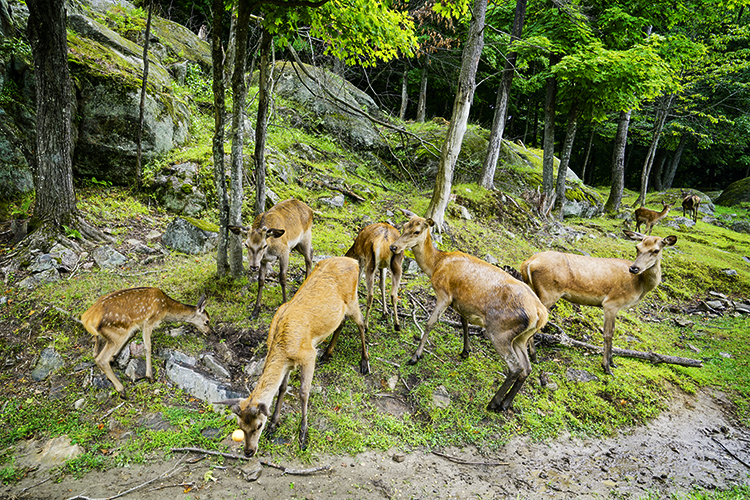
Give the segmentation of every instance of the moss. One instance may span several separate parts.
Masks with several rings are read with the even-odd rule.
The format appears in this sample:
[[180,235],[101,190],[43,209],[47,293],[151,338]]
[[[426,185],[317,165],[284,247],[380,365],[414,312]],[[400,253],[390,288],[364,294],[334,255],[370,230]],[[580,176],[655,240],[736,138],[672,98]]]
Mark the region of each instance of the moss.
[[220,228],[216,224],[191,217],[183,217],[184,219],[200,229],[205,231],[218,233]]

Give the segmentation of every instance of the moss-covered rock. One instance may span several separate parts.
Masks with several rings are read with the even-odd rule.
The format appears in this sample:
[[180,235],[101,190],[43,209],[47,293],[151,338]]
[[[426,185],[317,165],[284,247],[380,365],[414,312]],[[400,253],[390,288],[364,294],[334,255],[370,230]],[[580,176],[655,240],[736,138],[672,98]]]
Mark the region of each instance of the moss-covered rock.
[[715,204],[723,206],[734,206],[744,202],[750,202],[750,177],[735,182],[726,187],[719,197],[716,199]]

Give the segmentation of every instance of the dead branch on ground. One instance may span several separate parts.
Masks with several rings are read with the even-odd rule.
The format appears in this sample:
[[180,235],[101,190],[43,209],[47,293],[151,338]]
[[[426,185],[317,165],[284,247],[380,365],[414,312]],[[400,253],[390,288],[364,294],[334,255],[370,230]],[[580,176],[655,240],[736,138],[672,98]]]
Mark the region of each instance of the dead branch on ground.
[[433,450],[432,453],[436,455],[446,459],[452,462],[464,465],[483,466],[499,466],[503,465],[506,466],[510,464],[507,462],[482,462],[470,461],[438,452]]
[[[259,460],[262,465],[280,470],[285,474],[292,475],[310,475],[319,472],[331,471],[331,466],[327,465],[306,469],[293,469],[270,462]],[[250,460],[250,458],[243,457],[235,454],[208,450],[199,448],[188,447],[186,448],[172,448],[171,452],[193,452],[239,460]]]

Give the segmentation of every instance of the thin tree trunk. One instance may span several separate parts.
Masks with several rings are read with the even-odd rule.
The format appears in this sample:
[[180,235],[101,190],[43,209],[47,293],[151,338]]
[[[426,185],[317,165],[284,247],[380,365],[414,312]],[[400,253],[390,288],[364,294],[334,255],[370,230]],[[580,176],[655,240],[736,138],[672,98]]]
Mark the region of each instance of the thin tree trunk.
[[662,191],[663,187],[662,178],[663,180],[663,168],[667,157],[666,150],[662,148],[658,150],[654,162],[655,167],[652,174],[653,186],[656,191]]
[[678,146],[667,171],[663,184],[663,189],[667,190],[671,189],[681,157],[689,138],[688,134],[683,133],[680,139]]
[[[488,189],[494,189],[494,177],[498,160],[502,145],[502,141],[505,127],[510,90],[515,70],[517,55],[516,50],[511,50],[508,54],[497,95],[495,111],[487,152],[482,169],[480,185]],[[510,42],[521,39],[526,9],[526,0],[517,0],[513,27]]]
[[621,112],[618,123],[618,127],[613,150],[610,194],[605,204],[604,211],[613,212],[619,210],[624,188],[624,170],[625,150],[627,143],[627,136],[631,114],[630,110]]
[[[247,46],[249,27],[250,11],[248,2],[239,2],[236,26],[235,57],[232,78],[233,100],[232,133],[231,160],[231,189],[229,219],[231,225],[242,226],[243,181],[244,170],[243,161],[244,131],[244,112],[247,89],[245,77]],[[234,278],[239,279],[243,271],[241,235],[230,232],[228,236],[229,260],[230,273]]]
[[[542,185],[543,191],[546,195],[548,200],[552,199],[554,188],[554,151],[557,84],[556,76],[553,74],[546,79],[546,93],[545,116],[543,153],[543,174]],[[550,66],[554,66],[557,61],[556,57],[550,55]]]
[[36,97],[36,164],[33,173],[35,200],[33,227],[40,223],[48,223],[61,230],[64,225],[74,226],[77,207],[72,180],[71,134],[72,130],[72,103],[71,82],[68,64],[68,55],[65,0],[27,0],[29,15],[27,26],[27,33],[33,56]]
[[224,57],[224,81],[231,81],[236,55],[236,43],[237,39],[236,35],[237,25],[237,7],[235,6],[231,9],[230,20],[230,26],[226,53]]
[[461,70],[452,115],[438,168],[438,172],[432,197],[428,206],[426,216],[433,219],[439,232],[443,229],[444,218],[451,191],[453,173],[467,127],[468,118],[475,89],[475,78],[479,60],[484,45],[483,30],[484,32],[487,0],[475,0],[468,39],[463,51]]
[[566,184],[565,182],[572,149],[577,129],[578,117],[578,103],[574,101],[571,106],[568,116],[566,135],[560,159],[560,163],[558,169],[558,174],[555,193],[555,209],[559,209],[559,217],[561,221],[564,217],[563,211],[564,205]]
[[273,36],[264,28],[261,35],[260,46],[260,54],[259,97],[255,136],[255,149],[254,153],[256,192],[255,214],[259,215],[266,210],[266,179],[265,148],[267,136],[268,117],[273,88],[273,66],[271,46]]
[[422,124],[425,120],[428,77],[429,55],[426,55],[422,68],[422,72],[420,84],[420,90],[418,104],[416,121]]
[[652,134],[652,139],[643,167],[641,177],[641,186],[639,196],[634,205],[636,207],[644,205],[645,203],[649,180],[656,152],[663,128],[674,98],[674,94],[670,94],[662,99],[656,117]]
[[144,115],[146,94],[149,68],[148,54],[153,5],[153,0],[149,4],[143,49],[143,73],[139,111],[139,125],[137,141],[136,176],[136,190],[140,192],[142,179],[142,138],[144,123]]
[[589,138],[586,150],[586,152],[581,173],[581,181],[586,185],[586,174],[587,166],[589,161],[593,140],[595,133],[596,127],[592,125],[592,129]]
[[224,159],[225,94],[222,38],[224,30],[224,0],[213,0],[212,58],[215,131],[213,141],[214,180],[217,193],[219,224],[219,235],[217,247],[217,275],[220,277],[225,275],[229,269],[227,252],[229,216],[229,206]]
[[401,90],[401,103],[399,115],[400,120],[403,121],[405,120],[408,103],[408,67],[406,64],[402,75]]

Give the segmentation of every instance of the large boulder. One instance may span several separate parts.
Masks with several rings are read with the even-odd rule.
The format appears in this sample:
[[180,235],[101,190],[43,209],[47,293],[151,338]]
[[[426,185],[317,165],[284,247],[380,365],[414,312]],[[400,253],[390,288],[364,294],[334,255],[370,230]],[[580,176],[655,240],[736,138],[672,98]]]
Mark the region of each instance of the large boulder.
[[734,206],[744,202],[745,203],[750,202],[750,177],[735,182],[726,187],[719,197],[716,199],[715,204],[723,206]]

